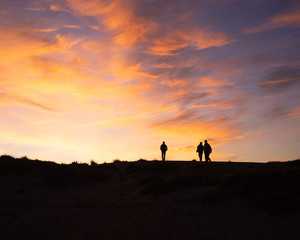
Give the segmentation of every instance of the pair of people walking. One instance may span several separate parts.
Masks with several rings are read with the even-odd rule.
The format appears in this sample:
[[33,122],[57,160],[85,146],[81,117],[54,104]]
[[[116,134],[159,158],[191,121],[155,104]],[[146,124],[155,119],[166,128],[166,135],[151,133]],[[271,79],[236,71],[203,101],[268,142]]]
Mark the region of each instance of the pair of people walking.
[[209,156],[211,154],[212,150],[211,146],[210,145],[207,141],[206,139],[203,147],[202,142],[200,142],[200,143],[197,147],[196,153],[197,151],[198,153],[198,157],[199,155],[200,162],[202,162],[202,157],[204,151],[205,158],[205,162],[211,162],[211,160]]
[[[202,157],[204,151],[205,158],[206,163],[207,162],[211,162],[211,160],[209,156],[211,154],[212,150],[212,149],[209,143],[205,139],[205,143],[203,147],[202,142],[197,146],[197,150],[199,157],[201,163],[202,161]],[[166,151],[169,149],[163,140],[162,146],[161,144],[160,148],[162,155],[162,161],[165,161]]]

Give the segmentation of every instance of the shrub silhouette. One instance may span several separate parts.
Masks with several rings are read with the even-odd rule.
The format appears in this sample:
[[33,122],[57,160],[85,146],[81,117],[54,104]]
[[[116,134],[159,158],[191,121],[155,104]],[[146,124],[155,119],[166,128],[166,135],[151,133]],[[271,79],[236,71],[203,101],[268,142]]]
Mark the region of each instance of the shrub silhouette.
[[90,165],[93,166],[97,166],[98,165],[95,161],[91,160]]
[[14,173],[25,174],[32,170],[31,169],[32,162],[27,160],[29,159],[26,157],[19,158],[15,158],[9,155],[2,155],[0,158],[0,173],[5,174]]
[[15,158],[11,156],[7,155],[2,155],[0,158],[0,174],[20,174],[18,175],[30,174],[36,178],[40,179],[40,183],[44,186],[49,187],[58,187],[72,184],[79,185],[83,185],[89,182],[101,181],[105,181],[109,179],[109,176],[103,168],[97,167],[100,165],[90,166],[87,164],[83,164],[76,162],[68,165],[64,164],[58,164],[53,162],[49,162],[36,160],[31,160],[26,157],[19,158]]

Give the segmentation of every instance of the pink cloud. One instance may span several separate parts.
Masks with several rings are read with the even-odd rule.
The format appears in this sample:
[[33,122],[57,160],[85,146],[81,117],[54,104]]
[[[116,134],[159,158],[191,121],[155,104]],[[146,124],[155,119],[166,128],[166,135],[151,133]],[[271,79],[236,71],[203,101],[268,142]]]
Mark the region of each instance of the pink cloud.
[[83,27],[76,25],[64,25],[65,29],[66,28],[79,29]]

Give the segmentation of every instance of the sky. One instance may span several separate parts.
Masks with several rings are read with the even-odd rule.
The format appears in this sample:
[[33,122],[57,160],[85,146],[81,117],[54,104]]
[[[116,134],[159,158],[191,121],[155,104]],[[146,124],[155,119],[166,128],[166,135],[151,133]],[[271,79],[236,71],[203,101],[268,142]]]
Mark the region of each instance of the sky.
[[168,146],[166,160],[188,160],[197,159],[196,146],[207,138],[213,149],[211,156],[212,161],[247,161],[258,162],[294,160],[300,157],[300,6],[299,0],[71,0],[0,0],[0,154],[6,154],[65,163],[77,162],[110,162],[115,159],[133,161],[140,159],[152,160],[161,158],[159,147],[164,140]]

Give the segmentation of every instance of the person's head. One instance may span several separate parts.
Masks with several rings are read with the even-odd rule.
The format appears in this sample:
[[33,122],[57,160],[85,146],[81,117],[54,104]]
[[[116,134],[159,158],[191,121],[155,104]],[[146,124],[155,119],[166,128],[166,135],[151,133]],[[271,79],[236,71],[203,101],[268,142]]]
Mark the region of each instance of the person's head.
[[205,143],[207,143],[207,140],[205,140]]
[[202,145],[202,142],[200,142],[200,145]]
[[163,141],[163,144],[165,144],[165,141]]

